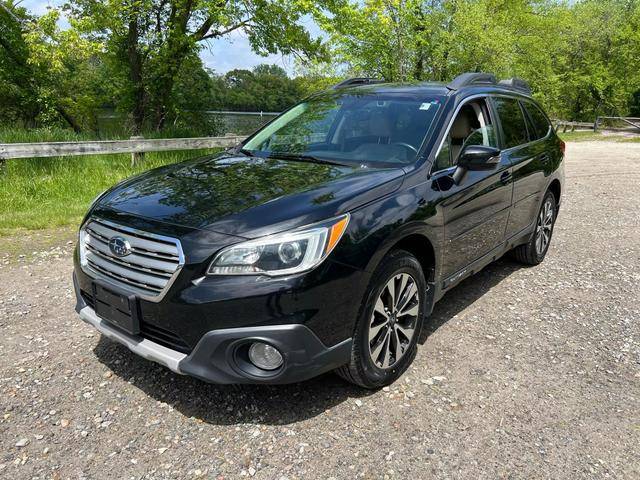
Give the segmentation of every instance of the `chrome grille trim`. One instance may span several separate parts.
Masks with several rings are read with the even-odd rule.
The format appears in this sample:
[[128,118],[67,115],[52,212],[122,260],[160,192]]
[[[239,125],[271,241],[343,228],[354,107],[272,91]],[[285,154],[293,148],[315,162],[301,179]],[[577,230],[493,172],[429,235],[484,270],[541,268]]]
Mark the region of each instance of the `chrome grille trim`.
[[[82,270],[93,278],[98,278],[145,299],[156,302],[161,299],[174,281],[185,262],[181,245],[178,239],[142,231],[92,216],[82,227],[80,234],[80,257]],[[109,247],[109,240],[115,236],[123,237],[131,246],[131,253],[123,257],[114,256]]]

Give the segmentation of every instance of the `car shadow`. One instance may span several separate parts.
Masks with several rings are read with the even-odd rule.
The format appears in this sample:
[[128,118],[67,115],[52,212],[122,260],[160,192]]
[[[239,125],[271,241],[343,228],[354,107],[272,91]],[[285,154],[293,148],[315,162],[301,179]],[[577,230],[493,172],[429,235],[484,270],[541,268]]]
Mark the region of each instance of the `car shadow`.
[[[245,423],[284,425],[298,422],[315,416],[349,399],[367,396],[376,392],[352,386],[334,374],[329,373],[301,383],[289,385],[222,385],[208,384],[193,378],[176,374],[161,366],[140,358],[121,345],[101,337],[94,350],[96,357],[116,375],[140,389],[155,400],[166,403],[187,417],[193,417],[209,424],[230,425]],[[428,320],[419,340],[422,344],[441,326],[519,268],[519,265],[507,259],[500,259],[477,274],[464,281],[445,296],[436,306],[432,315]]]
[[419,339],[419,344],[424,344],[430,335],[453,317],[472,304],[507,277],[525,266],[505,256],[492,263],[479,272],[466,279],[444,295],[436,304],[432,313],[425,323]]

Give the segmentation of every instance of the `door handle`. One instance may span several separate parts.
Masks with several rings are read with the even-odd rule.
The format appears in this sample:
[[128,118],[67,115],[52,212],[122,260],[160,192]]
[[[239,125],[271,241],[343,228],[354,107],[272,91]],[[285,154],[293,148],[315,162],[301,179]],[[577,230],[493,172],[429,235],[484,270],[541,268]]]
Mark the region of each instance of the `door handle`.
[[542,163],[546,163],[550,160],[550,156],[549,155],[545,153],[545,154],[540,155],[539,158]]
[[511,179],[511,173],[508,171],[506,171],[502,173],[500,177],[500,181],[505,185],[509,183]]

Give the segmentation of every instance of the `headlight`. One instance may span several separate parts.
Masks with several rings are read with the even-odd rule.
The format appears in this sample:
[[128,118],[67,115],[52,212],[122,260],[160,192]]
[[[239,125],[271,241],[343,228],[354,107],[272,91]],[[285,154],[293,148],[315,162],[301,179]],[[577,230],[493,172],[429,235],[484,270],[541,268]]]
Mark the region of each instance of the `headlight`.
[[294,274],[312,269],[325,259],[331,252],[341,238],[349,222],[349,215],[347,214],[332,220],[293,231],[272,235],[238,244],[225,248],[215,257],[208,270],[209,275],[253,275],[260,274],[272,276]]

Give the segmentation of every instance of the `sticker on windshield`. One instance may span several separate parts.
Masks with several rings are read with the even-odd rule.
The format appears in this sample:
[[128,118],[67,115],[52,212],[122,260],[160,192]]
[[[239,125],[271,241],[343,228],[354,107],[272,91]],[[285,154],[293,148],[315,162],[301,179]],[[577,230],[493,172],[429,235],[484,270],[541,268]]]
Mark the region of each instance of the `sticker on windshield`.
[[419,108],[421,110],[429,110],[432,105],[435,102],[424,102],[426,103],[422,103]]

